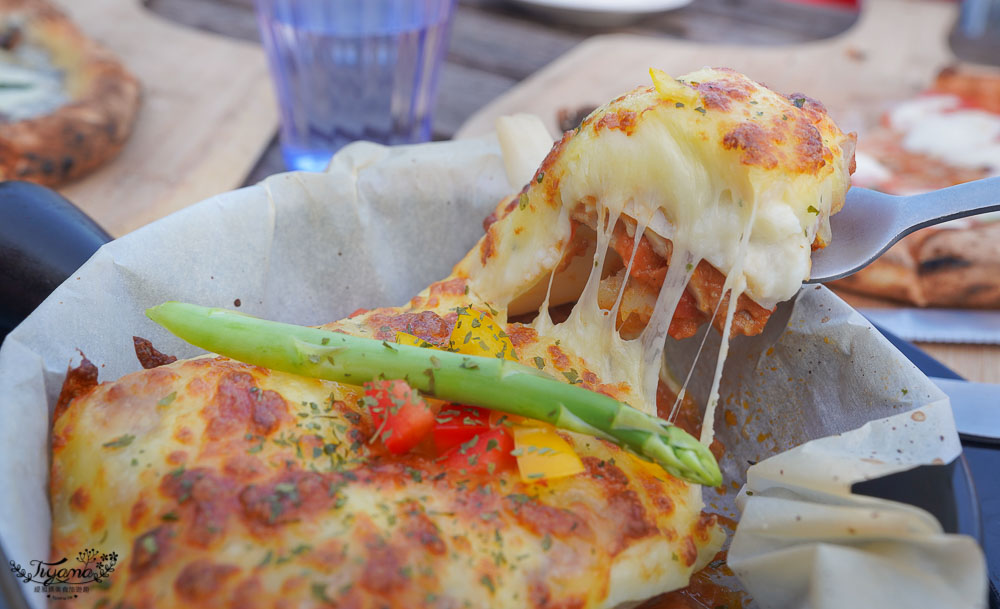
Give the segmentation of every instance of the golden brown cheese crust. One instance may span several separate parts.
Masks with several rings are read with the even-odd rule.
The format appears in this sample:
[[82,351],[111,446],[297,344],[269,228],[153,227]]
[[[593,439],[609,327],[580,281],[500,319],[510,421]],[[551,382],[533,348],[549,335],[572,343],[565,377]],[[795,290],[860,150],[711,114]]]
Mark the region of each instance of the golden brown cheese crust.
[[14,122],[0,123],[0,179],[20,179],[47,185],[57,185],[83,176],[118,154],[132,130],[140,102],[140,86],[138,80],[106,49],[86,36],[63,14],[45,0],[1,0],[0,5],[0,29],[16,28],[18,44],[28,44],[47,50],[55,66],[65,72],[69,102],[48,115]]
[[[474,252],[455,268],[458,275],[469,277],[473,290],[498,302],[514,291],[511,314],[525,313],[538,306],[553,268],[559,284],[560,272],[572,264],[570,253],[586,258],[594,249],[575,249],[575,222],[597,230],[599,210],[610,210],[631,228],[649,221],[641,240],[651,240],[661,278],[679,234],[683,247],[703,263],[695,265],[684,305],[669,332],[676,338],[689,337],[698,326],[713,318],[723,323],[726,307],[717,308],[729,270],[740,260],[747,291],[737,300],[733,334],[758,334],[776,303],[790,297],[808,275],[810,250],[822,247],[829,241],[829,216],[841,208],[853,168],[854,136],[842,134],[820,103],[803,94],[781,95],[729,69],[705,69],[675,80],[653,72],[654,87],[640,87],[600,107],[555,143],[536,173],[516,197],[503,202],[485,223],[487,231]],[[620,326],[644,326],[659,285],[627,282],[618,277],[635,309],[619,309]],[[736,251],[745,224],[752,234],[744,254]],[[549,304],[567,302],[554,296]]]
[[[624,570],[643,585],[667,578],[682,586],[693,569],[706,563],[720,536],[713,518],[700,516],[700,491],[599,439],[563,434],[582,457],[587,471],[572,477],[525,485],[514,472],[484,478],[443,470],[425,453],[391,456],[369,441],[374,429],[356,387],[275,372],[217,357],[207,357],[154,367],[96,387],[72,400],[54,421],[51,487],[54,556],[73,556],[82,546],[117,552],[121,559],[108,589],[85,595],[67,606],[174,607],[201,606],[240,607],[603,607],[611,593],[627,599],[631,590],[612,589]],[[437,283],[404,308],[362,312],[327,328],[393,340],[397,330],[404,330],[441,344],[455,323],[451,304],[467,302],[462,279]],[[571,370],[584,386],[614,395],[626,395],[629,388],[602,384],[582,359],[517,323],[506,326],[522,361],[540,358],[551,373]]]

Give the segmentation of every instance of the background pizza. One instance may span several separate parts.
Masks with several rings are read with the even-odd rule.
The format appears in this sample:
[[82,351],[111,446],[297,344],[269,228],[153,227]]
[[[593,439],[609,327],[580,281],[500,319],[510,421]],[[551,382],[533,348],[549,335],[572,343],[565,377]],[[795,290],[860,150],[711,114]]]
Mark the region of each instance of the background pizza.
[[[859,138],[858,169],[854,176],[853,184],[896,194],[923,192],[1000,174],[1000,80],[994,70],[963,68],[944,69],[928,92],[890,107],[877,128]],[[985,308],[1000,308],[1000,215],[988,214],[921,230],[903,239],[869,267],[850,277],[832,283],[833,287],[922,306]]]
[[116,155],[131,133],[140,102],[140,85],[111,52],[86,36],[61,12],[44,0],[0,0],[0,179],[25,180],[47,185],[58,185],[85,175]]

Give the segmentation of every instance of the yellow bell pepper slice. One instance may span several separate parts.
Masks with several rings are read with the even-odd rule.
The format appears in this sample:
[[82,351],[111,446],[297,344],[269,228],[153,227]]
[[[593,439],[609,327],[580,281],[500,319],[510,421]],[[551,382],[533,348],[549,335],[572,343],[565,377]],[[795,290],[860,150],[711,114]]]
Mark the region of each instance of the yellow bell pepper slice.
[[428,348],[438,348],[437,346],[409,333],[397,331],[396,336],[396,343],[404,345]]
[[692,110],[701,104],[701,97],[698,91],[673,78],[665,72],[654,68],[650,68],[649,72],[656,90],[663,99],[674,101],[682,105],[687,104]]
[[449,345],[450,350],[463,354],[498,358],[516,361],[518,359],[512,342],[503,329],[489,314],[469,307],[461,307],[458,311],[456,323],[450,336]]
[[515,445],[515,449],[512,453],[516,458],[521,480],[527,483],[573,475],[583,472],[585,468],[580,458],[566,440],[561,437],[552,426],[536,427],[537,426],[525,427],[515,425],[513,429]]

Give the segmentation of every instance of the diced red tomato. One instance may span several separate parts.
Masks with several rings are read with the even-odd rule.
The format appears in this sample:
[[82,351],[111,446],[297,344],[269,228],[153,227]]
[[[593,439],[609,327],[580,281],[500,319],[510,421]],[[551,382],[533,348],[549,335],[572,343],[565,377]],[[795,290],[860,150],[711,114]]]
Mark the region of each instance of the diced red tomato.
[[445,404],[437,414],[433,431],[434,442],[438,453],[443,453],[453,447],[467,442],[477,435],[485,433],[490,430],[490,411],[480,407],[458,404]]
[[493,475],[516,467],[516,459],[510,454],[514,447],[513,438],[508,430],[502,426],[477,435],[464,443],[453,447],[440,457],[439,462],[446,471],[453,471],[465,475]]
[[376,435],[391,453],[400,454],[408,452],[430,433],[435,423],[434,414],[425,400],[403,380],[380,380],[364,383],[365,400],[371,412],[376,430]]

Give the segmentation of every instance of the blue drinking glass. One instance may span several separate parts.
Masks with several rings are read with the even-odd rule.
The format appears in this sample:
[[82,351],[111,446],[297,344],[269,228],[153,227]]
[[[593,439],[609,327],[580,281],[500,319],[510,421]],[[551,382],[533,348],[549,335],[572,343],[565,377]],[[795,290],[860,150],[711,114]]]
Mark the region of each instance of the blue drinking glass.
[[446,53],[454,0],[256,0],[258,24],[268,59],[281,114],[281,146],[286,168],[321,172],[335,151],[351,141],[366,140],[388,144],[416,143],[430,140],[432,115],[441,63]]

